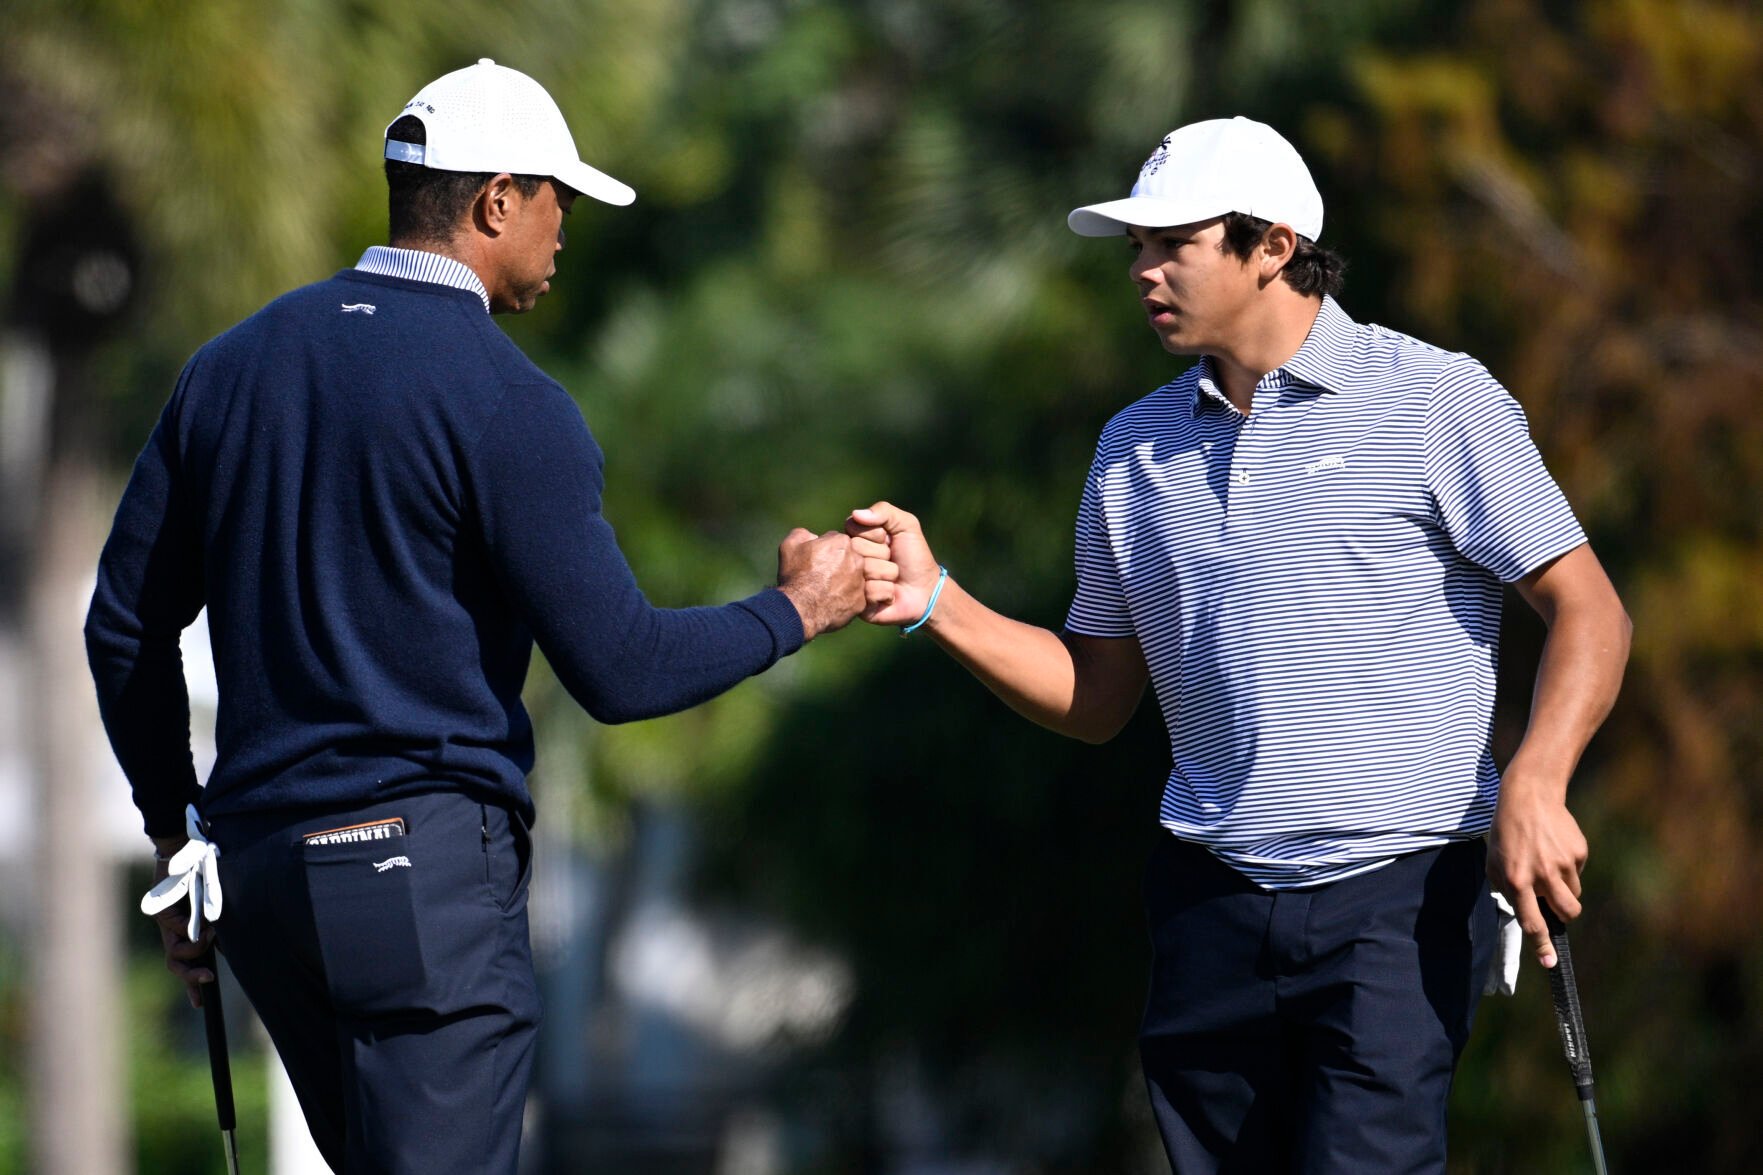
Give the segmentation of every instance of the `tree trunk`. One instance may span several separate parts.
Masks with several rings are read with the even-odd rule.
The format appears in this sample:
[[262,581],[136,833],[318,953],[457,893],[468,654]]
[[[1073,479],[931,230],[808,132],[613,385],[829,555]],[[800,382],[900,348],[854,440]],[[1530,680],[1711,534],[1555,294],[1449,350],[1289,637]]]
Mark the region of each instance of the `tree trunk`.
[[[102,537],[103,504],[98,466],[67,403],[56,404],[44,471],[26,600],[26,710],[37,796],[32,934],[27,947],[33,965],[31,1078],[33,1170],[45,1175],[121,1175],[126,1170],[124,1104],[127,1087],[127,1054],[119,1034],[120,946],[113,873],[96,787],[105,744],[84,652],[82,625]],[[61,387],[39,390],[73,399],[75,380],[65,378]]]

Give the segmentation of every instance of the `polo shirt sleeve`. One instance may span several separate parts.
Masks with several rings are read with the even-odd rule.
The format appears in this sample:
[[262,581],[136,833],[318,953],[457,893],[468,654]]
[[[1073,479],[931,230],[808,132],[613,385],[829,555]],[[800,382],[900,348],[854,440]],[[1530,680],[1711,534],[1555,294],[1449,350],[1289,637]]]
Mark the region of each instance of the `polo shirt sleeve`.
[[1460,554],[1504,583],[1513,582],[1587,540],[1559,486],[1554,482],[1529,434],[1525,414],[1515,399],[1478,363],[1464,356],[1448,366],[1434,390],[1425,428],[1426,475],[1439,522]]
[[1075,544],[1076,592],[1065,623],[1066,630],[1079,635],[1110,638],[1133,637],[1136,633],[1121,585],[1118,566],[1103,510],[1103,488],[1107,466],[1104,437],[1086,480],[1077,518]]
[[566,689],[594,718],[611,723],[660,716],[706,701],[800,648],[805,634],[793,603],[774,587],[721,607],[655,608],[642,593],[602,511],[603,457],[573,400],[556,385],[519,385],[509,388],[468,461],[471,497],[489,556],[505,590]]

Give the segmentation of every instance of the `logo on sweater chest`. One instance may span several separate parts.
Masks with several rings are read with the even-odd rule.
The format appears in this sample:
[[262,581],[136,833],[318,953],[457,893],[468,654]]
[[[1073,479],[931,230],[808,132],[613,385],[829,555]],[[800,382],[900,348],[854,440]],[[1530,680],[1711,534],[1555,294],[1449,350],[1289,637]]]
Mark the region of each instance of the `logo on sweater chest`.
[[376,312],[377,307],[373,304],[361,303],[352,304],[343,302],[340,309],[345,313],[362,313],[371,316]]

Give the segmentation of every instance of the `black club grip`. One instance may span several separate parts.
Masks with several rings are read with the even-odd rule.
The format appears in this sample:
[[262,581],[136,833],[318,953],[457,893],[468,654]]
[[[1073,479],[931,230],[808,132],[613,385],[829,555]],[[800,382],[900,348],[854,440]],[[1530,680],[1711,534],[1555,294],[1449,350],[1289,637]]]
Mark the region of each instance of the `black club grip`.
[[1563,1050],[1580,1099],[1590,1100],[1593,1089],[1593,1076],[1580,1000],[1567,933],[1564,925],[1545,900],[1538,896],[1538,903],[1548,928],[1557,959],[1555,967],[1549,971],[1549,978]]

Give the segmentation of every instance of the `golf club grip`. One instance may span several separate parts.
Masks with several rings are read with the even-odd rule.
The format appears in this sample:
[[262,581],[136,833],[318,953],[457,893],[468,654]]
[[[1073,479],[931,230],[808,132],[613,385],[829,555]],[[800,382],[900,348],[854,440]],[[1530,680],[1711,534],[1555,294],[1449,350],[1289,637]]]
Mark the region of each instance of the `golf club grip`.
[[203,962],[216,976],[215,982],[205,986],[202,992],[202,1006],[207,1044],[219,1126],[223,1132],[236,1129],[236,1115],[230,1071],[230,1064],[217,963],[211,951]]
[[1547,925],[1556,955],[1556,965],[1548,973],[1563,1050],[1580,1099],[1586,1100],[1592,1097],[1593,1075],[1580,1000],[1568,937],[1564,925],[1545,900],[1539,897],[1538,904]]

